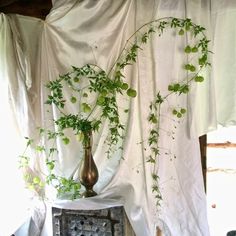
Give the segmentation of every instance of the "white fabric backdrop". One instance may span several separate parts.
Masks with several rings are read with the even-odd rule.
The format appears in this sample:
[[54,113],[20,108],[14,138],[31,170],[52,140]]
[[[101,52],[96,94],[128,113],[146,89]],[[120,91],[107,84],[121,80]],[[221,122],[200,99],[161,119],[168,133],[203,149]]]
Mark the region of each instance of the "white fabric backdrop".
[[[110,67],[127,39],[140,25],[154,18],[159,18],[165,16],[188,17],[192,18],[194,22],[202,24],[208,29],[208,37],[213,39],[213,77],[203,84],[196,86],[190,96],[177,101],[170,99],[169,104],[188,105],[188,118],[182,121],[175,134],[175,142],[163,131],[159,145],[171,151],[178,158],[165,157],[164,152],[160,155],[158,172],[163,199],[162,207],[156,213],[155,201],[151,192],[150,166],[145,161],[141,146],[137,145],[146,135],[147,125],[148,104],[156,89],[166,92],[166,86],[169,82],[181,79],[181,56],[178,52],[178,47],[183,43],[174,38],[169,34],[165,35],[160,39],[156,39],[146,47],[139,56],[137,65],[126,71],[127,77],[138,91],[139,95],[131,104],[131,113],[127,120],[128,127],[127,136],[124,142],[124,159],[119,166],[120,153],[116,153],[115,157],[107,161],[102,145],[94,146],[94,157],[98,165],[100,176],[96,189],[100,194],[94,201],[93,208],[106,204],[109,206],[123,204],[137,236],[154,235],[156,225],[160,226],[167,235],[182,236],[209,235],[206,214],[206,204],[201,171],[198,136],[216,128],[217,121],[227,125],[235,122],[235,105],[233,79],[234,72],[233,61],[227,62],[222,66],[222,57],[229,60],[234,58],[227,56],[229,50],[232,54],[234,27],[223,34],[222,30],[234,17],[232,8],[234,4],[228,2],[223,9],[219,7],[225,1],[219,1],[212,4],[214,25],[210,25],[211,14],[209,1],[160,1],[150,0],[94,1],[90,0],[82,1],[70,0],[66,1],[54,1],[54,7],[45,22],[27,17],[17,16],[7,17],[1,14],[1,60],[1,71],[5,71],[9,82],[13,107],[18,117],[22,117],[19,121],[23,135],[33,134],[33,129],[42,119],[42,123],[47,122],[48,118],[42,105],[45,99],[45,94],[42,88],[46,81],[57,78],[58,74],[66,72],[71,65],[81,66],[87,63],[98,63],[104,70]],[[76,147],[69,151],[65,150],[60,160],[61,166],[60,171],[66,175],[70,175],[81,156],[80,148]],[[64,201],[56,201],[56,206],[78,208],[85,207],[82,200],[72,202]],[[168,119],[163,119],[161,125],[164,130],[170,130],[172,125]],[[225,75],[231,75],[226,77],[231,83],[230,88],[220,81],[225,81]],[[163,108],[163,115],[169,114],[171,107],[167,106]],[[45,226],[44,235],[50,235],[50,230]],[[227,42],[222,49],[221,44],[222,37]],[[7,49],[16,51],[10,54],[3,50]],[[99,135],[95,139],[95,144],[99,142]],[[31,89],[27,91],[26,86],[31,84]],[[229,97],[229,101],[225,104],[225,97]],[[209,72],[204,72],[207,77]]]
[[215,82],[215,88],[216,110],[217,111],[216,118],[218,123],[224,126],[236,125],[236,86],[235,88],[236,55],[235,51],[236,45],[235,37],[236,33],[236,28],[233,22],[235,21],[236,13],[236,1],[229,1],[217,0],[212,2],[212,28],[214,32],[213,36],[213,49],[214,53],[213,60],[213,67],[212,76]]
[[[19,227],[24,223],[31,213],[29,210],[31,204],[28,200],[33,198],[29,193],[25,191],[22,177],[19,171],[18,155],[22,152],[23,142],[24,136],[33,135],[34,130],[37,123],[37,119],[39,111],[37,104],[37,95],[39,98],[39,93],[34,90],[37,88],[35,81],[32,85],[32,80],[35,76],[35,70],[37,62],[37,51],[38,45],[37,36],[41,34],[42,25],[38,19],[13,15],[7,16],[1,13],[0,18],[0,60],[1,108],[2,112],[0,129],[2,134],[0,139],[1,143],[1,154],[4,159],[0,171],[0,176],[2,189],[5,189],[6,193],[1,195],[1,209],[0,220],[5,223],[1,225],[0,236],[10,235]],[[38,207],[40,209],[39,213],[42,219],[36,222],[35,230],[39,232],[38,223],[43,221],[45,209],[41,202]],[[13,115],[10,111],[9,103],[12,109]]]
[[[128,122],[128,133],[124,145],[124,160],[117,169],[116,158],[111,160],[104,160],[105,155],[100,145],[94,152],[94,157],[98,164],[100,176],[96,189],[106,201],[107,193],[113,188],[111,196],[115,196],[119,198],[124,198],[126,212],[137,235],[154,235],[156,223],[166,230],[166,235],[208,235],[205,200],[199,157],[199,148],[196,143],[197,136],[189,141],[184,122],[181,137],[176,142],[172,142],[170,136],[163,134],[160,145],[165,148],[170,148],[177,156],[177,161],[171,161],[169,157],[164,157],[164,151],[160,158],[160,176],[161,188],[164,199],[160,212],[155,213],[155,201],[151,192],[152,183],[149,174],[151,170],[149,164],[145,164],[145,157],[142,151],[142,147],[137,145],[147,135],[144,130],[148,130],[147,118],[149,102],[152,98],[155,89],[166,91],[167,84],[172,80],[181,79],[181,62],[177,44],[179,43],[169,35],[156,43],[151,44],[139,57],[138,66],[131,69],[128,73],[130,79],[139,92],[139,97],[131,103],[132,110]],[[97,63],[105,70],[111,66],[127,38],[142,24],[154,18],[169,15],[180,17],[185,17],[185,2],[177,1],[166,6],[167,2],[146,1],[101,1],[97,2],[89,1],[69,1],[67,5],[57,6],[47,18],[43,34],[42,47],[42,61],[44,60],[40,78],[54,79],[60,73],[64,72],[72,65],[82,66],[87,63]],[[74,147],[72,151],[64,150],[62,171],[68,175],[73,171],[74,163],[78,162],[78,151]],[[163,120],[161,127],[168,131],[171,125],[169,120]],[[164,109],[163,114],[170,114],[169,106]],[[124,191],[122,186],[126,186],[130,191]],[[67,202],[60,205],[67,208]],[[178,104],[187,103],[180,100]],[[80,201],[77,207],[82,207]],[[183,152],[182,147],[182,146],[186,147]],[[169,68],[174,68],[170,72]]]

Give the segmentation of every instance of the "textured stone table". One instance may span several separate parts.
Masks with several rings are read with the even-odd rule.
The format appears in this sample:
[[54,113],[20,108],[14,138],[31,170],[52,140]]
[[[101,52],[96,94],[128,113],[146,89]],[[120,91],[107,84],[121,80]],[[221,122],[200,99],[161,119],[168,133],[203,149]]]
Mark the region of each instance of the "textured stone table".
[[53,236],[135,236],[135,235],[129,222],[124,209],[121,205],[116,207],[114,207],[98,210],[74,210],[62,209],[53,207],[52,210],[53,232]]

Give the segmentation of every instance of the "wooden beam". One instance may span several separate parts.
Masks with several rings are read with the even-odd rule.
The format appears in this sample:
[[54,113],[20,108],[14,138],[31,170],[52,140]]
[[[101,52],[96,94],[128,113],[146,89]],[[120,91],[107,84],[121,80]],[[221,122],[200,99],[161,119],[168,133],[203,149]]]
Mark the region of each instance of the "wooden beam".
[[12,4],[13,2],[17,2],[19,0],[0,0],[0,7],[2,7]]
[[2,1],[0,7],[0,12],[7,14],[17,14],[34,17],[44,19],[50,11],[52,7],[52,3],[51,0],[14,0],[16,1],[11,0],[8,5],[6,2],[8,1]]
[[205,193],[207,189],[206,185],[207,177],[206,173],[207,175],[207,135],[202,135],[204,136],[200,136],[199,139],[200,146],[201,158],[202,169],[203,177],[205,191]]
[[236,148],[236,143],[226,142],[224,143],[209,143],[208,142],[207,147],[214,148]]

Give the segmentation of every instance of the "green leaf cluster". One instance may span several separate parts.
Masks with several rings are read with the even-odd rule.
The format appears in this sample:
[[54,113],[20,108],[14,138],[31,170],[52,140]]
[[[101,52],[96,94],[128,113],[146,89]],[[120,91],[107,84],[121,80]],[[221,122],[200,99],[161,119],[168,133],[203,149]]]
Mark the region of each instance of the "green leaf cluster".
[[27,188],[31,189],[32,191],[39,192],[37,193],[43,192],[43,189],[45,185],[45,182],[38,176],[34,176],[33,174],[29,173],[25,173],[23,177],[25,182],[27,183]]
[[168,87],[168,91],[176,93],[180,94],[179,95],[183,93],[184,94],[188,93],[189,91],[189,84],[185,83],[184,84],[176,83],[172,83],[174,84],[170,84]]
[[[120,140],[124,138],[125,126],[120,119],[120,111],[128,112],[128,109],[119,109],[117,99],[118,95],[126,96],[130,99],[137,97],[137,90],[126,81],[125,68],[136,63],[138,58],[139,52],[151,39],[154,34],[161,36],[167,29],[175,31],[176,37],[181,37],[185,35],[193,37],[192,43],[187,45],[182,49],[188,61],[183,64],[182,68],[186,73],[188,77],[179,82],[169,84],[167,88],[167,94],[163,95],[159,90],[150,103],[148,119],[150,126],[147,142],[149,149],[146,161],[156,166],[160,153],[159,142],[160,128],[161,108],[171,95],[183,95],[189,93],[191,82],[203,82],[204,78],[199,74],[202,68],[210,65],[208,56],[210,52],[208,48],[210,42],[204,34],[205,28],[192,22],[189,18],[182,19],[171,17],[164,17],[164,18],[151,21],[143,25],[135,31],[127,41],[114,63],[107,71],[103,69],[98,65],[92,64],[87,64],[81,67],[72,66],[70,71],[49,82],[45,85],[49,92],[47,99],[44,104],[57,108],[59,113],[59,118],[53,120],[55,126],[55,130],[39,128],[39,135],[54,145],[50,147],[41,144],[35,145],[32,139],[27,138],[27,148],[31,147],[40,155],[46,155],[46,165],[48,172],[45,182],[39,177],[25,176],[30,187],[36,189],[43,188],[45,183],[50,184],[55,187],[59,195],[70,193],[74,199],[80,197],[80,183],[70,178],[55,175],[55,168],[56,162],[54,157],[58,155],[58,151],[54,146],[58,138],[66,145],[70,143],[70,139],[65,134],[66,129],[71,129],[74,133],[78,141],[85,145],[87,142],[88,135],[99,132],[101,126],[106,120],[108,123],[109,133],[106,140],[108,147],[107,153],[109,157],[114,147],[118,144]],[[161,197],[157,174],[152,173],[153,183],[152,190],[159,204]],[[20,166],[24,168],[30,165],[30,158],[25,152],[20,157]],[[171,111],[174,118],[181,118],[186,112],[186,108],[176,108]],[[67,105],[77,106],[77,112],[67,114]],[[67,100],[64,95],[64,88],[72,92]],[[196,60],[188,60],[190,58],[196,57]],[[94,118],[95,110],[98,115]]]
[[182,109],[177,110],[179,109],[174,109],[172,110],[172,114],[176,116],[178,118],[182,118],[182,116],[186,113],[186,109],[184,108],[180,108]]
[[69,193],[71,200],[76,199],[81,197],[80,188],[81,190],[81,184],[73,179],[74,178],[70,178],[60,177],[62,178],[57,178],[57,184],[54,186],[57,191],[58,195],[58,197],[62,196]]
[[62,88],[63,88],[62,84],[60,82],[62,81],[59,79],[54,80],[56,81],[50,81],[46,86],[47,88],[51,90],[51,95],[48,96],[48,100],[44,103],[51,105],[51,104],[55,104],[56,106],[60,108],[64,108],[65,104],[65,100],[63,98]]

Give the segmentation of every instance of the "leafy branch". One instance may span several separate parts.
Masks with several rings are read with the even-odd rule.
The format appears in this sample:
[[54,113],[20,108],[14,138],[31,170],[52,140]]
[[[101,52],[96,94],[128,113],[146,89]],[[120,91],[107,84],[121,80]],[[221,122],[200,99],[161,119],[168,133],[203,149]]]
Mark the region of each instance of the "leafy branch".
[[[165,17],[144,24],[140,27],[129,37],[120,53],[110,68],[106,71],[97,65],[93,64],[87,64],[81,67],[72,66],[70,71],[47,83],[46,86],[50,93],[45,103],[58,109],[60,116],[54,122],[56,132],[46,129],[40,129],[40,137],[46,140],[51,140],[55,144],[57,139],[62,140],[65,145],[69,144],[70,140],[65,134],[65,130],[69,129],[73,131],[79,142],[83,144],[87,142],[89,133],[99,132],[102,124],[108,120],[108,135],[106,140],[108,157],[112,154],[112,147],[118,145],[119,141],[123,139],[123,134],[126,128],[124,124],[120,121],[120,112],[117,101],[118,94],[131,98],[135,98],[137,94],[136,90],[126,81],[125,68],[136,63],[140,50],[151,40],[154,35],[160,37],[168,30],[172,30],[176,33],[176,37],[181,37],[187,35],[192,38],[194,42],[183,47],[183,52],[188,58],[190,55],[197,60],[190,60],[181,66],[188,76],[180,81],[169,84],[167,88],[167,94],[162,94],[159,90],[155,95],[154,100],[150,102],[148,120],[150,128],[147,140],[148,149],[147,161],[153,165],[153,173],[152,171],[153,185],[152,190],[157,200],[157,205],[159,205],[161,200],[161,193],[159,187],[159,178],[156,172],[157,161],[160,154],[159,142],[160,130],[161,108],[171,95],[181,96],[189,93],[192,82],[204,82],[204,78],[200,73],[204,67],[210,66],[209,59],[209,41],[204,33],[205,28],[192,22],[190,18],[182,19],[170,17]],[[79,197],[80,183],[76,182],[72,177],[68,178],[55,175],[55,162],[54,155],[57,155],[58,151],[54,146],[48,148],[45,145],[39,146],[36,150],[46,156],[46,164],[48,172],[45,183],[53,185],[56,189],[59,195],[70,192],[73,198]],[[187,112],[186,108],[180,107],[172,108],[172,115],[178,119],[182,118]],[[21,157],[21,167],[29,165],[30,158],[24,153]],[[68,113],[67,106],[73,104],[79,109],[75,114]],[[69,99],[64,96],[64,90],[71,92]],[[27,148],[31,146],[33,141],[28,137]],[[41,180],[35,179],[35,185],[41,183]]]

